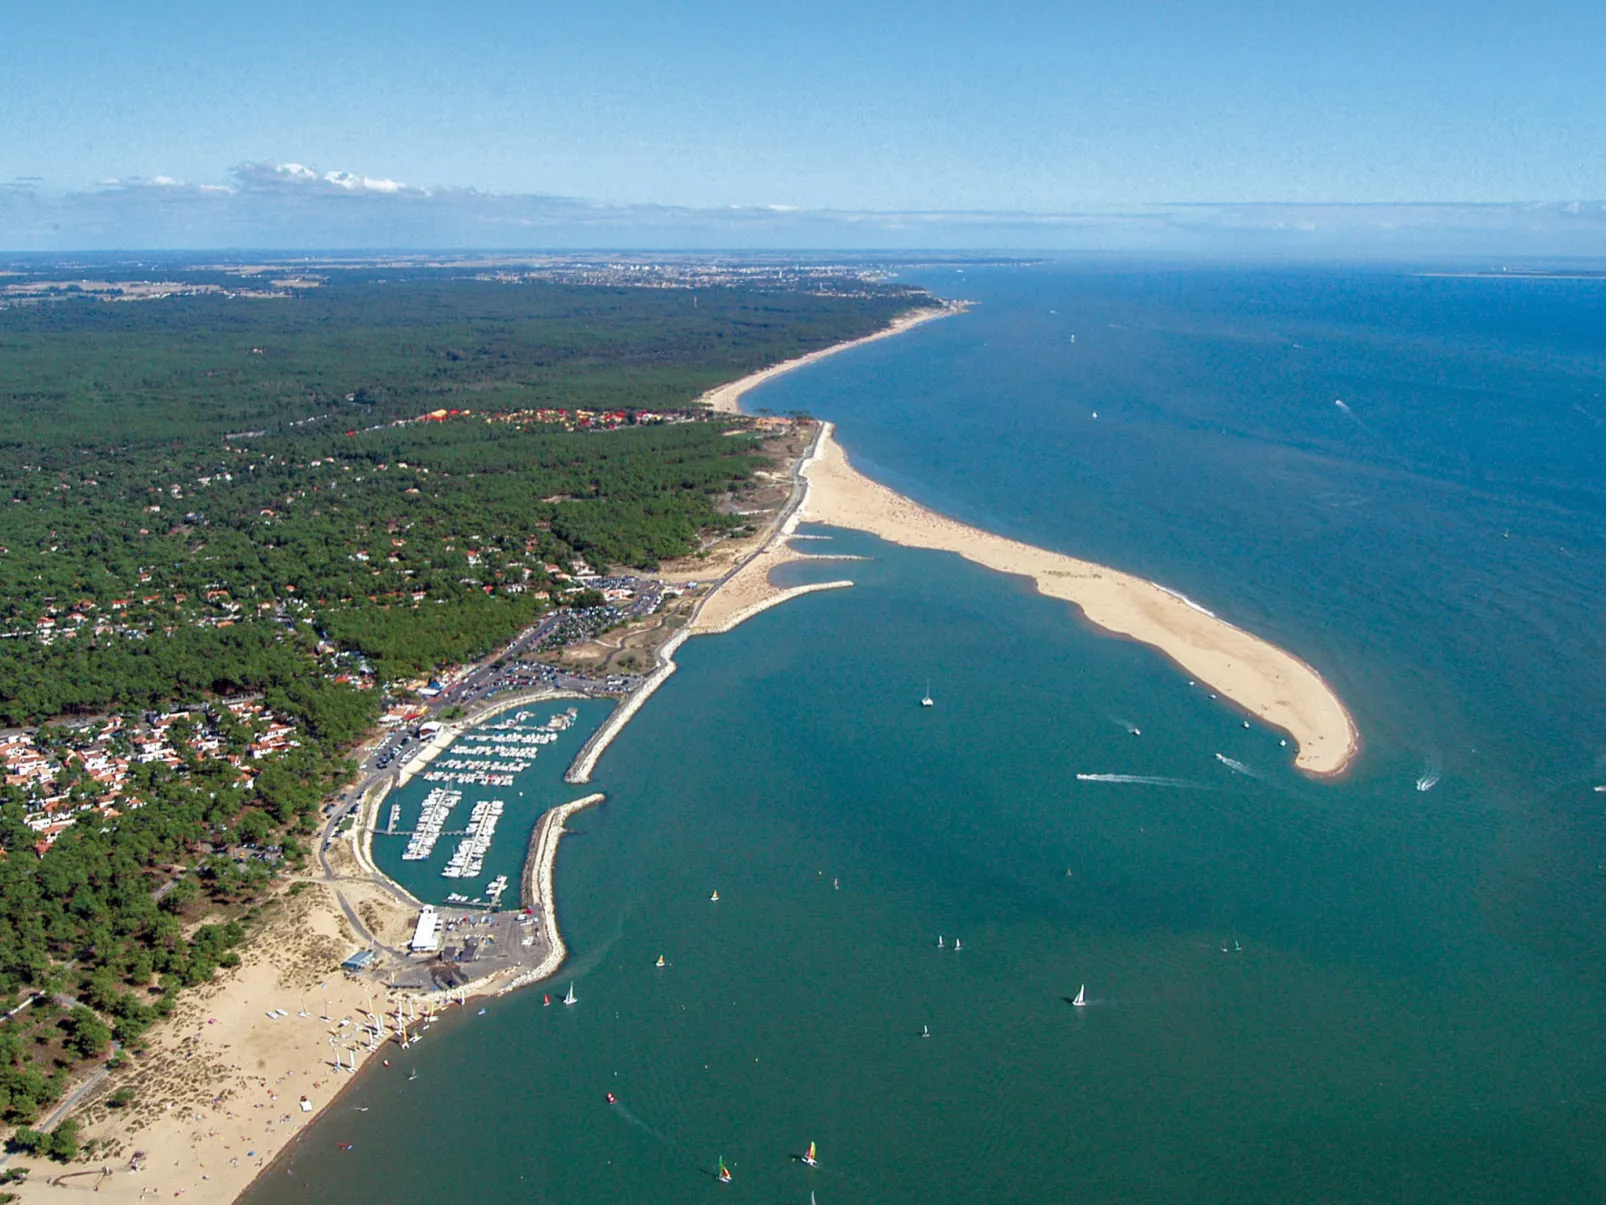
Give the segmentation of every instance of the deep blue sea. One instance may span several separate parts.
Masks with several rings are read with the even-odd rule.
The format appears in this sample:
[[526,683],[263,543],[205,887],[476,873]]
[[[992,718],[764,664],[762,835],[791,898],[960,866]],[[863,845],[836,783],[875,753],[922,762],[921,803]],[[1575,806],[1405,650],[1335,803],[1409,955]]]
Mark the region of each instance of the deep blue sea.
[[[1344,781],[1317,784],[1292,773],[1290,753],[1143,647],[1097,635],[1065,605],[960,560],[828,529],[809,549],[863,554],[854,588],[807,596],[681,650],[680,669],[604,756],[594,780],[608,802],[576,818],[558,859],[559,909],[580,1004],[548,1009],[527,992],[454,1017],[415,1064],[369,1071],[250,1194],[251,1202],[911,1202],[1572,1202],[1606,1194],[1606,723],[1606,282],[1456,278],[1400,272],[1056,263],[909,274],[974,309],[771,382],[748,405],[829,417],[856,464],[882,481],[961,520],[1148,576],[1295,652],[1325,673],[1354,712],[1366,747]],[[1164,778],[1172,784],[1078,780],[1078,773]],[[788,570],[797,578],[843,575],[839,562]],[[795,1161],[815,1140],[820,1167]]]

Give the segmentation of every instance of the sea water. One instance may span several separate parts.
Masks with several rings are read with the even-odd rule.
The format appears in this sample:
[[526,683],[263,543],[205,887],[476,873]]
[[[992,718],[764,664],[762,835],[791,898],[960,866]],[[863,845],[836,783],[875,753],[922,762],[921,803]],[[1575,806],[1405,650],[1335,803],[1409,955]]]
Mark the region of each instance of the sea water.
[[[1606,284],[1361,272],[1045,265],[919,277],[975,309],[771,382],[747,404],[830,417],[855,463],[899,490],[975,524],[1144,574],[1298,653],[1327,676],[1355,713],[1366,748],[1346,779],[1315,783],[1293,772],[1289,748],[1146,648],[1089,631],[1068,606],[955,558],[816,527],[806,549],[858,553],[853,589],[809,595],[679,651],[680,669],[604,755],[594,780],[608,802],[574,819],[559,856],[557,890],[579,1004],[543,1008],[538,990],[454,1017],[417,1061],[368,1072],[252,1190],[253,1202],[523,1199],[541,1201],[1058,1201],[1558,1201],[1600,1197],[1606,885],[1606,650],[1602,646]],[[784,570],[794,580],[843,575],[837,562]],[[794,1157],[818,1142],[818,1169]]]

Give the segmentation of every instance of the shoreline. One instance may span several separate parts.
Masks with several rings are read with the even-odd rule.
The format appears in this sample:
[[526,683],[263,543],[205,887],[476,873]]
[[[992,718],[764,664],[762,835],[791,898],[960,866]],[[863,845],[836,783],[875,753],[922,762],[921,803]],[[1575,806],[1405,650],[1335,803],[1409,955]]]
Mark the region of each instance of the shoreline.
[[1072,603],[1097,630],[1147,645],[1251,715],[1287,734],[1296,746],[1295,767],[1312,778],[1331,779],[1344,773],[1360,750],[1360,735],[1346,707],[1315,669],[1291,653],[1228,622],[1181,593],[1132,574],[990,533],[934,512],[857,472],[833,437],[834,424],[823,423],[818,452],[802,470],[810,484],[800,516],[803,520],[863,531],[903,546],[955,553],[987,569],[1031,578],[1040,594]]
[[[366,1032],[377,1017],[380,1026],[412,993],[389,992],[383,984],[346,975],[335,965],[356,943],[333,899],[334,884],[313,883],[298,896],[281,896],[282,912],[253,936],[246,949],[247,961],[183,996],[173,1014],[147,1036],[148,1051],[127,1070],[108,1077],[70,1114],[80,1121],[82,1138],[102,1143],[86,1164],[109,1172],[51,1184],[56,1177],[87,1170],[83,1159],[63,1168],[35,1158],[28,1181],[11,1187],[21,1202],[60,1200],[65,1191],[94,1189],[101,1200],[136,1203],[155,1195],[213,1202],[234,1201],[280,1158],[334,1104],[356,1077],[349,1065],[339,1073],[332,1067],[336,1051],[362,1071],[379,1055],[390,1055],[389,1035],[368,1046]],[[108,1110],[106,1099],[120,1085],[135,1088],[137,1098],[127,1110]],[[136,1153],[142,1157],[139,1171],[130,1166]]]
[[[585,784],[609,745],[677,668],[673,655],[690,636],[725,633],[751,617],[803,594],[852,586],[849,579],[778,588],[769,581],[775,568],[813,558],[791,547],[800,521],[865,531],[902,546],[950,552],[997,572],[1031,577],[1042,595],[1070,602],[1097,630],[1148,645],[1241,708],[1284,732],[1298,745],[1295,766],[1314,778],[1343,775],[1361,746],[1359,733],[1342,702],[1313,668],[1291,654],[1225,621],[1178,592],[1126,573],[982,531],[936,513],[858,473],[834,439],[833,423],[822,423],[792,470],[793,494],[759,544],[704,596],[683,627],[655,650],[655,670],[613,710],[578,752],[563,778]],[[280,1134],[260,1138],[266,1114],[252,1124],[250,1166],[214,1165],[215,1177],[203,1173],[200,1121],[224,1125],[217,1111],[249,1090],[272,1092],[267,1074],[243,1075],[239,1066],[203,1065],[205,1091],[175,1100],[134,1133],[126,1127],[135,1117],[106,1112],[107,1085],[75,1110],[113,1145],[98,1157],[116,1172],[95,1186],[115,1199],[139,1200],[155,1182],[207,1200],[234,1200],[281,1157],[356,1076],[334,1083],[320,1036],[294,1016],[276,1021],[250,1015],[250,999],[292,990],[283,951],[264,931],[254,958],[211,989],[202,989],[152,1036],[153,1053],[136,1072],[141,1078],[170,1072],[181,1051],[203,1039],[226,1050],[259,1046],[274,1062],[258,1066],[301,1089],[311,1083],[322,1097],[307,1114],[292,1109]],[[547,810],[535,824],[523,870],[526,907],[537,905],[548,950],[540,963],[497,988],[504,971],[447,993],[406,992],[417,1004],[505,993],[552,978],[568,960],[555,902],[555,860],[568,817],[606,798],[594,793]],[[520,691],[448,724],[404,766],[366,788],[349,839],[358,869],[384,879],[398,900],[412,896],[373,865],[369,844],[384,800],[469,728],[504,710],[545,699],[577,697],[572,691]],[[740,413],[739,400],[753,387],[828,356],[965,310],[964,302],[902,315],[885,329],[762,370],[705,393],[700,400],[718,412]],[[331,968],[343,944],[357,944],[337,903],[337,891],[365,897],[382,890],[377,883],[319,882],[294,908],[295,897],[281,897],[301,923],[298,935],[317,933],[328,939],[317,955]],[[364,1014],[357,1002],[387,993],[383,985],[325,969],[318,973],[334,988],[325,1029],[342,1016]],[[49,1165],[37,1160],[36,1175],[18,1190],[22,1201],[45,1199]],[[127,1157],[136,1144],[148,1152],[148,1168],[137,1177],[127,1174]],[[209,1010],[232,1022],[208,1031],[200,1021]],[[356,1058],[363,1067],[388,1045],[382,1041]],[[297,1025],[320,1040],[285,1042]],[[231,1130],[247,1121],[230,1113]],[[294,970],[305,981],[311,962]]]
[[745,393],[767,381],[841,352],[898,335],[925,323],[964,312],[972,304],[964,301],[942,302],[938,307],[913,310],[897,317],[886,327],[868,335],[838,343],[755,372],[729,383],[707,391],[696,400],[718,413],[741,414],[739,401]]

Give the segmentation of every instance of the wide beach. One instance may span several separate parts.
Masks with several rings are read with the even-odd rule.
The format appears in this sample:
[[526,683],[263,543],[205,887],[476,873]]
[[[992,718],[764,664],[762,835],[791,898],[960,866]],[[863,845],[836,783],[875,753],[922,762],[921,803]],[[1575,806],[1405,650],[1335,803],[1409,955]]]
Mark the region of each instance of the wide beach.
[[[217,1203],[232,1200],[337,1097],[354,1073],[334,1071],[335,1057],[360,1066],[372,1056],[358,1032],[368,1016],[385,1012],[388,998],[382,986],[343,974],[337,966],[357,945],[327,885],[310,884],[297,894],[285,896],[245,948],[243,966],[220,973],[214,983],[182,996],[175,1013],[148,1037],[149,1051],[130,1070],[114,1074],[99,1092],[102,1099],[115,1085],[133,1088],[136,1102],[124,1110],[109,1109],[101,1098],[78,1113],[85,1138],[101,1141],[90,1167],[110,1169],[110,1175],[81,1175],[55,1187],[48,1181],[65,1172],[87,1170],[83,1164],[64,1169],[35,1164],[31,1178],[16,1190],[23,1202],[52,1201],[93,1188],[98,1200],[137,1201],[158,1197]],[[360,913],[383,905],[376,888],[345,887]],[[376,1049],[387,1057],[396,1047],[385,1042]],[[130,1169],[137,1153],[141,1170]]]
[[[1592,916],[1591,732],[1565,710],[1591,683],[1547,684],[1587,663],[1593,639],[1565,618],[1581,561],[1542,507],[1382,474],[1331,398],[1340,392],[1295,349],[1242,340],[1267,289],[1203,282],[1224,334],[1179,340],[1202,307],[1171,317],[1175,278],[1109,284],[1102,270],[965,280],[986,301],[973,313],[770,382],[743,404],[839,419],[842,450],[821,444],[791,548],[871,558],[775,569],[773,585],[851,576],[857,587],[818,593],[676,650],[681,665],[595,766],[611,804],[578,820],[556,875],[579,1004],[544,1010],[539,993],[516,993],[470,1024],[437,1029],[422,1054],[419,1093],[375,1074],[250,1199],[256,1205],[456,1198],[472,1168],[474,1193],[561,1202],[702,1199],[721,1155],[746,1199],[903,1202],[997,1197],[1037,1200],[1588,1200],[1599,1194],[1600,1154],[1579,1137],[1601,1102],[1588,1074],[1599,995],[1577,945]],[[1141,579],[1164,584],[1319,666],[1366,732],[1366,754],[1334,782],[1295,770],[1295,744],[1172,652],[1176,635],[1136,627],[1209,617]],[[1124,614],[1071,610],[1048,571],[1104,575],[1101,564],[1141,580]],[[1457,414],[1482,359],[1438,391],[1395,391],[1400,413]],[[1375,374],[1371,326],[1329,353]],[[1525,423],[1534,407],[1524,360],[1504,412]],[[1275,283],[1323,303],[1334,283],[1291,275]],[[1157,293],[1154,321],[1123,311],[1123,289]],[[1519,601],[1546,624],[1525,628],[1482,598]],[[1501,667],[1515,645],[1545,667],[1543,680]],[[1559,387],[1548,404],[1558,425],[1576,413]],[[1036,559],[1032,547],[1077,550],[1070,563]],[[1181,608],[1153,619],[1149,589]],[[820,1168],[795,1160],[817,1140]]]

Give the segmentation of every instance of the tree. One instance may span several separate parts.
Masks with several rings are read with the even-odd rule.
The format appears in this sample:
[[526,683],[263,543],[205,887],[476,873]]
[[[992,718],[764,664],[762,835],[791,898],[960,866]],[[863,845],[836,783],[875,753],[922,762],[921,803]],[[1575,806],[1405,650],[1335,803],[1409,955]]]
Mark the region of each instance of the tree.
[[167,912],[177,914],[201,896],[203,890],[194,879],[184,878],[175,881],[161,899],[160,907]]
[[111,1039],[111,1029],[90,1009],[82,1005],[75,1005],[62,1024],[67,1033],[67,1046],[82,1058],[94,1058],[101,1054]]

